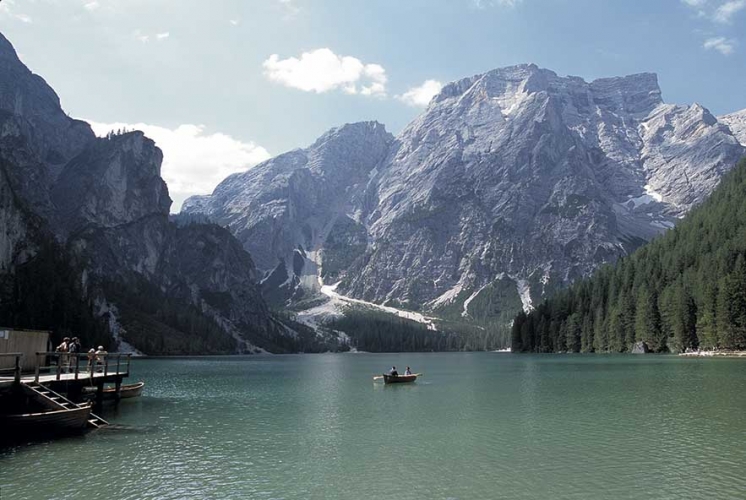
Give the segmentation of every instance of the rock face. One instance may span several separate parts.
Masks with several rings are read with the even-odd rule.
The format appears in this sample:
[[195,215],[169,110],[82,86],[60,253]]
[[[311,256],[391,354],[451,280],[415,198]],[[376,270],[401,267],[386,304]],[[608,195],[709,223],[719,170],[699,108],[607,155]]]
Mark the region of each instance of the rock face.
[[[339,270],[346,270],[358,253],[362,255],[367,245],[366,232],[361,220],[361,208],[364,204],[365,187],[375,169],[382,164],[394,139],[379,123],[368,122],[348,125],[329,131],[307,149],[292,151],[272,159],[244,173],[232,175],[219,185],[212,196],[192,197],[186,201],[182,212],[189,214],[203,214],[229,228],[249,251],[261,269],[272,271],[265,281],[267,293],[281,301],[293,296],[302,296],[304,290],[312,290],[318,287],[317,264],[321,257],[313,253],[323,248],[327,253],[326,262],[334,262]],[[347,237],[356,239],[357,245],[348,245]]]
[[644,342],[643,341],[639,341],[640,342],[635,342],[630,351],[630,353],[635,354],[646,354],[650,352],[649,349],[648,345]]
[[[160,176],[162,152],[139,131],[96,139],[87,123],[66,117],[53,90],[19,61],[10,43],[0,35],[0,276],[6,288],[12,281],[16,267],[33,258],[42,235],[62,243],[85,269],[79,280],[86,285],[84,293],[110,314],[125,303],[137,301],[146,288],[160,300],[168,301],[168,314],[208,324],[225,337],[242,352],[261,347],[273,348],[281,337],[293,334],[272,318],[258,288],[258,274],[248,253],[226,230],[210,224],[190,224],[182,228],[169,221],[170,199],[166,185]],[[166,318],[164,305],[157,318],[136,310],[138,324],[172,331],[179,328]],[[195,332],[189,332],[178,352],[193,352]],[[126,324],[113,327],[127,339]]]
[[746,144],[746,109],[738,112],[722,116],[718,118],[719,121],[727,125],[735,136],[742,144]]
[[[710,193],[721,177],[745,152],[733,129],[699,105],[683,106],[664,104],[655,74],[643,74],[586,82],[578,77],[562,77],[532,64],[499,69],[449,84],[393,142],[378,125],[358,124],[333,130],[308,149],[284,154],[244,174],[227,178],[211,196],[188,199],[183,211],[226,225],[257,258],[259,268],[268,273],[267,283],[297,288],[310,275],[320,274],[328,283],[342,281],[337,290],[363,300],[459,316],[494,315],[520,300],[526,310],[553,288],[588,274],[600,265],[614,260],[665,230]],[[332,192],[321,190],[318,179],[334,179]],[[309,158],[324,158],[312,169]]]

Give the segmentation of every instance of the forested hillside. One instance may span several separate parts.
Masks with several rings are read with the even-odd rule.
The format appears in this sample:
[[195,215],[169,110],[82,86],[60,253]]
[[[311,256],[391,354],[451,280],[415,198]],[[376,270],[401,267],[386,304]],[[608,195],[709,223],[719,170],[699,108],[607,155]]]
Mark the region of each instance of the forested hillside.
[[512,329],[512,348],[514,352],[628,352],[636,342],[645,342],[653,352],[678,352],[691,348],[714,349],[746,349],[746,158],[725,177],[709,199],[693,211],[675,228],[614,265],[602,268],[589,279],[580,281],[546,301],[529,314],[521,313],[515,319]]

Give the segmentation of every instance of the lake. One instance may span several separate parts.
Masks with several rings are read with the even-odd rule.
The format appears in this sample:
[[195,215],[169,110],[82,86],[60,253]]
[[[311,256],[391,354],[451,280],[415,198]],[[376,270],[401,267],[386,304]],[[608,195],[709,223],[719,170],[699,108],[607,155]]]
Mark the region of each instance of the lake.
[[[498,499],[725,499],[746,497],[746,359],[687,359],[674,356],[520,355],[497,353],[420,353],[416,354],[339,354],[136,360],[131,380],[145,380],[147,389],[141,400],[122,402],[116,411],[103,414],[116,426],[84,435],[0,450],[1,500],[102,498],[119,499]],[[371,379],[392,365],[425,373],[416,383],[388,387]]]

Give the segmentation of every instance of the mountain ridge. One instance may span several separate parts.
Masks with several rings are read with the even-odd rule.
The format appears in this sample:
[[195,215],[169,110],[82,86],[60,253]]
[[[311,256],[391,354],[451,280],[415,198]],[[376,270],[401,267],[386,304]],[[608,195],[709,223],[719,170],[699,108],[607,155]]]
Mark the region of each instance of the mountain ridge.
[[[253,259],[225,229],[209,224],[192,224],[182,227],[169,220],[170,196],[160,173],[163,152],[140,131],[96,137],[87,123],[69,118],[60,106],[59,97],[46,82],[23,65],[9,41],[0,34],[0,160],[3,166],[0,189],[4,196],[0,206],[0,320],[10,326],[52,329],[55,336],[79,334],[87,341],[123,348],[139,347],[147,353],[186,354],[274,351],[283,352],[315,347],[300,334],[273,317],[261,295]],[[54,306],[65,302],[80,320],[68,321],[65,310]],[[43,280],[50,282],[50,293],[36,288]]]
[[[730,129],[702,106],[664,104],[656,74],[648,73],[592,80],[562,76],[529,64],[502,68],[449,83],[432,100],[425,111],[399,133],[365,185],[344,201],[350,207],[342,224],[327,219],[333,230],[310,237],[303,234],[279,236],[284,242],[285,252],[271,252],[261,259],[260,269],[289,289],[278,298],[286,303],[317,289],[318,281],[339,283],[338,291],[354,298],[387,305],[468,317],[470,307],[497,315],[518,297],[526,310],[550,292],[592,272],[598,266],[615,260],[674,225],[687,211],[703,200],[745,151]],[[261,199],[276,206],[293,205],[293,196],[269,190],[275,178],[253,179],[250,192],[230,197],[220,185],[211,196],[198,198],[205,210],[188,201],[184,212],[203,215],[231,229],[250,249],[260,217],[241,219],[240,210],[227,219],[219,207],[234,207]],[[320,198],[310,210],[322,210],[326,199]],[[494,304],[494,295],[504,296],[503,304]],[[335,163],[344,163],[344,156],[337,156]],[[340,260],[340,247],[347,247]],[[277,265],[265,265],[274,258]]]

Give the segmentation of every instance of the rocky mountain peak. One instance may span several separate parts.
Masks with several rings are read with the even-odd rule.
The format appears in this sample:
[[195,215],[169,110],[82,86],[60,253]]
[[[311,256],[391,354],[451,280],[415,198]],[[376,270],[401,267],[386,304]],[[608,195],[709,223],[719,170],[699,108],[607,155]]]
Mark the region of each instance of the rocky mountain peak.
[[604,78],[592,81],[588,86],[594,97],[594,103],[602,105],[615,111],[638,115],[649,113],[659,105],[663,103],[661,90],[658,83],[658,76],[654,73],[642,73],[622,77]]
[[81,153],[66,165],[52,191],[52,200],[64,216],[64,225],[70,232],[88,225],[111,227],[129,223],[153,215],[167,217],[171,203],[166,184],[160,176],[160,172],[163,155],[155,143],[141,132],[137,131],[96,139]]
[[[94,136],[90,126],[85,122],[68,117],[60,106],[60,99],[51,87],[39,76],[31,72],[18,58],[13,45],[0,33],[0,110],[11,114],[16,119],[41,159],[52,169],[52,175],[56,175],[60,166],[77,154]],[[31,129],[35,129],[35,133],[31,133]]]
[[307,149],[283,154],[241,175],[230,177],[208,198],[195,199],[185,210],[207,215],[230,228],[253,254],[259,268],[266,271],[265,285],[289,291],[279,298],[297,298],[297,287],[318,288],[319,278],[330,284],[340,282],[337,291],[358,299],[466,317],[501,314],[519,304],[528,309],[553,288],[561,286],[624,254],[675,224],[679,217],[702,200],[746,151],[727,127],[701,105],[681,106],[664,104],[656,74],[646,73],[590,81],[527,64],[494,70],[447,84],[423,112],[392,141],[377,123],[351,125],[332,130]]
[[727,125],[734,135],[738,138],[741,143],[746,146],[746,109],[719,117],[718,120]]

